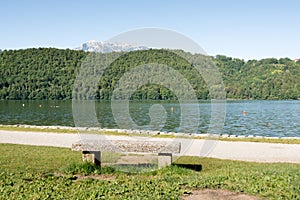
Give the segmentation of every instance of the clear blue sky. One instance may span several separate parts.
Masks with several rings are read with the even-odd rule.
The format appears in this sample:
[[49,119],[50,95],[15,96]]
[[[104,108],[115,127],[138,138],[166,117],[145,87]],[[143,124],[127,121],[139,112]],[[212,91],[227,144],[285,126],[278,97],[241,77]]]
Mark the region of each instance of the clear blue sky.
[[247,59],[258,59],[266,57],[289,57],[293,59],[300,57],[300,1],[294,0],[277,1],[265,0],[182,0],[109,0],[102,1],[90,0],[13,0],[1,0],[0,7],[1,28],[0,33],[0,49],[16,49],[32,47],[44,47],[73,48],[92,39],[104,41],[122,32],[138,28],[151,27],[171,29],[187,36],[196,41],[209,55],[223,54],[229,56]]

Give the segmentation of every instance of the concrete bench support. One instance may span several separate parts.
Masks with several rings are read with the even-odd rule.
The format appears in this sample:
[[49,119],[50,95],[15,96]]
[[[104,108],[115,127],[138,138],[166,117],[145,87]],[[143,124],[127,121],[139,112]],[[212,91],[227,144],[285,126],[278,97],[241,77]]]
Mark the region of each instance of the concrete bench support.
[[160,169],[167,166],[170,166],[172,162],[172,153],[158,153],[158,168]]
[[82,160],[85,162],[90,162],[95,164],[99,166],[101,166],[101,152],[99,151],[82,151]]
[[101,152],[110,152],[129,153],[133,153],[158,154],[158,168],[160,169],[166,166],[171,165],[172,161],[172,153],[180,153],[181,143],[173,141],[141,141],[119,140],[97,140],[99,141],[91,140],[83,140],[76,143],[72,144],[72,150],[77,151],[82,151],[82,157],[83,161],[91,162],[97,165],[101,166]]

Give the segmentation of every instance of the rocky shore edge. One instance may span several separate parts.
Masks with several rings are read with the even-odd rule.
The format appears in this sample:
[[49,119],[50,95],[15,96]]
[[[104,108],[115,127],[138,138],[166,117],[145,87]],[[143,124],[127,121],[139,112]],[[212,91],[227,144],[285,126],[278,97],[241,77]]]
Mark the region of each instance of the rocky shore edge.
[[256,135],[244,135],[222,134],[210,134],[186,133],[166,132],[160,131],[146,130],[142,130],[120,129],[112,129],[96,127],[81,127],[59,126],[48,126],[26,125],[22,124],[12,125],[6,125],[0,124],[0,129],[5,127],[10,128],[17,128],[40,129],[41,131],[46,130],[51,131],[55,132],[55,130],[78,131],[78,132],[82,131],[87,132],[104,132],[109,133],[109,132],[113,133],[113,132],[122,134],[122,133],[126,134],[145,135],[153,136],[158,135],[167,136],[180,137],[201,138],[223,138],[242,139],[246,138],[253,139],[285,139],[300,140],[300,137],[272,137]]

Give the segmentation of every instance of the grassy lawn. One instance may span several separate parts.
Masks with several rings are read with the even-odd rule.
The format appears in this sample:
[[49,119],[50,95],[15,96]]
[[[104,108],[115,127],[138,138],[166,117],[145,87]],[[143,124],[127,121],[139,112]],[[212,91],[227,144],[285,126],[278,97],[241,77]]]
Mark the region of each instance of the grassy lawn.
[[[74,152],[66,148],[44,147],[4,144],[0,144],[0,199],[94,199],[179,199],[183,196],[189,194],[191,190],[205,188],[217,189],[219,188],[270,199],[300,199],[300,165],[294,164],[264,164],[224,160],[192,157],[182,157],[176,160],[177,163],[193,163],[202,165],[202,171],[199,172],[174,166],[168,167],[161,170],[142,174],[127,174],[123,172],[117,172],[108,167],[104,167],[100,169],[94,166],[82,164],[80,152]],[[78,177],[83,177],[88,174],[90,174],[84,178],[79,179]]]

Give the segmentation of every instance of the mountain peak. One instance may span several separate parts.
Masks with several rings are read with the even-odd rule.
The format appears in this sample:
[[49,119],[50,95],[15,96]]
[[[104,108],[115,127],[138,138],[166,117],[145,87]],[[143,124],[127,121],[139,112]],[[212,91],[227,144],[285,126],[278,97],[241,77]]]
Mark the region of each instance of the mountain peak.
[[83,44],[79,47],[75,48],[75,50],[81,50],[89,52],[99,52],[103,53],[116,52],[126,52],[140,50],[145,50],[149,49],[148,47],[144,46],[140,46],[136,44],[124,43],[118,43],[102,42],[98,42],[98,41],[93,39],[93,40],[87,42]]

